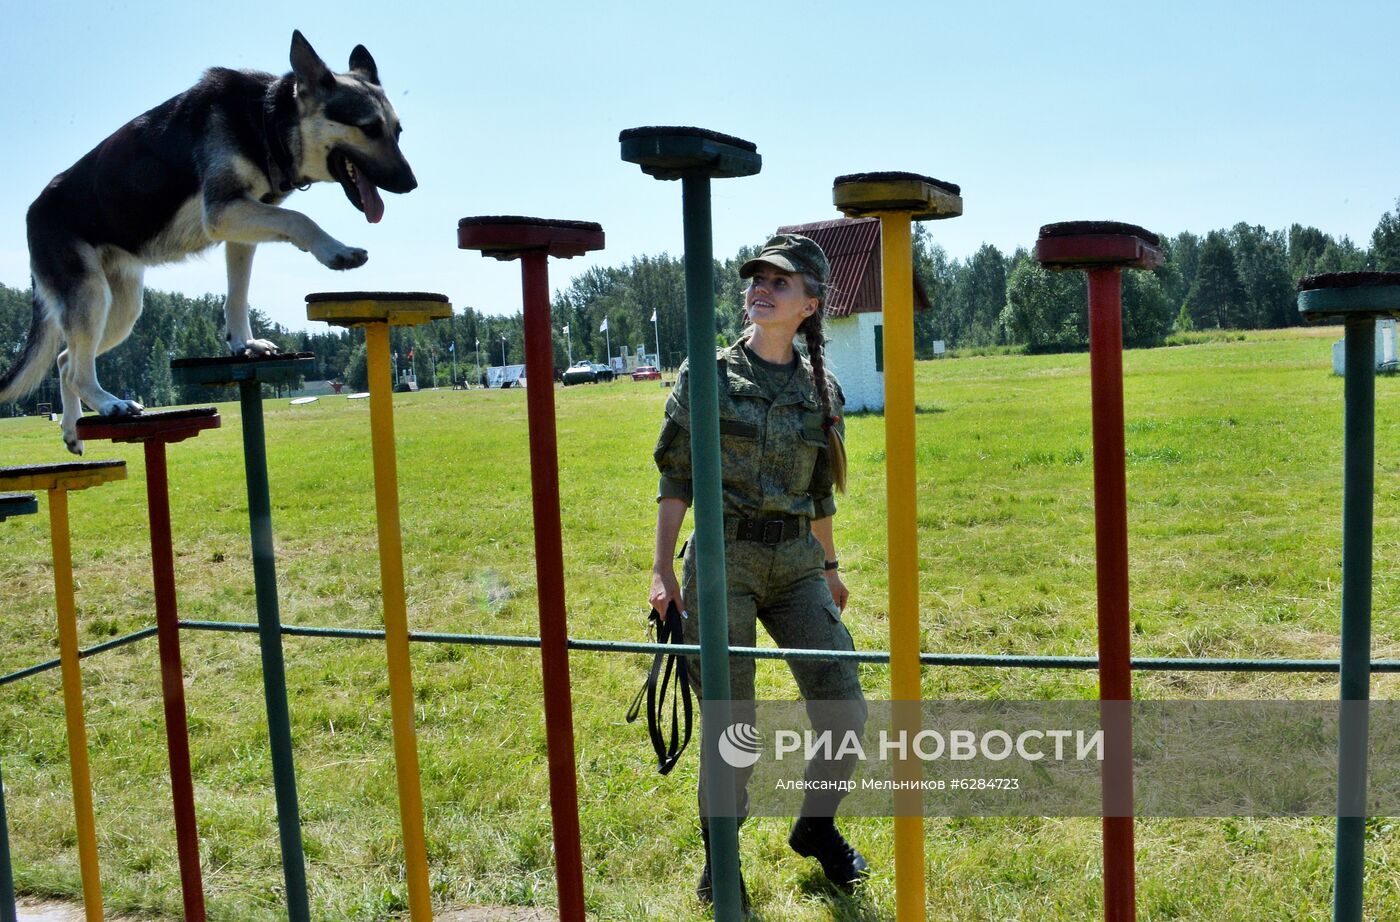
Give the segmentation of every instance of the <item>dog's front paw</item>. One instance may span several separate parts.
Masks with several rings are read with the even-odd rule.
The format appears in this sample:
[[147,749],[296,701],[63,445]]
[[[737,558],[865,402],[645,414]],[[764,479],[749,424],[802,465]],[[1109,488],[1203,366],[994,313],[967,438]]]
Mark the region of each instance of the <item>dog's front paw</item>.
[[140,415],[144,410],[143,405],[134,401],[114,398],[104,403],[99,410],[100,415],[105,417],[128,416]]
[[360,267],[368,260],[368,254],[366,250],[333,242],[330,246],[319,248],[315,251],[316,258],[324,265],[335,270],[346,270]]
[[64,437],[64,441],[65,445],[70,452],[75,455],[80,456],[84,455],[84,443],[76,435],[65,432]]
[[331,268],[339,270],[346,270],[360,267],[367,262],[368,254],[363,248],[346,248],[344,253],[328,264]]

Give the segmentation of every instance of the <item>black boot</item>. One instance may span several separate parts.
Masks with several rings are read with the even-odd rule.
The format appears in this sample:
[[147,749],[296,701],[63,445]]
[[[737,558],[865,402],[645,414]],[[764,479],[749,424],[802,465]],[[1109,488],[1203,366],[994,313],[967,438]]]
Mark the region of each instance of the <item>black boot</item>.
[[802,857],[815,857],[819,862],[826,877],[838,887],[847,892],[852,892],[855,886],[869,871],[867,862],[861,854],[843,838],[831,817],[801,817],[793,825],[789,839],[789,846]]
[[[702,838],[706,855],[704,867],[696,888],[696,894],[699,901],[707,905],[712,904],[713,900],[711,873],[709,857],[709,830],[702,827]],[[741,908],[746,915],[749,911],[750,905],[746,886],[740,869],[739,882],[740,886]]]

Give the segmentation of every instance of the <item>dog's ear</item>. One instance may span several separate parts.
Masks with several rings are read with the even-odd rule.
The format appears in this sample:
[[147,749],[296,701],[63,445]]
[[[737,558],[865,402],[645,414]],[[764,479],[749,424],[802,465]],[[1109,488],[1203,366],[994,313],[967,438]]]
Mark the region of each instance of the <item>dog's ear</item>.
[[298,84],[298,94],[309,97],[322,96],[335,87],[335,79],[334,75],[298,29],[292,35],[290,62]]
[[352,50],[349,60],[350,72],[361,76],[371,84],[376,86],[380,85],[376,64],[369,51],[362,45],[358,45]]

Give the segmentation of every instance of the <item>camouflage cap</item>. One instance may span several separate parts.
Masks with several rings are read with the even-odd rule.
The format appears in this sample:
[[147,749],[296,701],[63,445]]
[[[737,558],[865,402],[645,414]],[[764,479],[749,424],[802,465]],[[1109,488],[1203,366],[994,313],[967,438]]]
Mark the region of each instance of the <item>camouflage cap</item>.
[[805,236],[794,234],[779,234],[770,238],[758,255],[741,266],[739,272],[740,278],[750,278],[763,263],[773,266],[786,272],[813,275],[822,285],[827,282],[830,269],[827,257],[816,242]]

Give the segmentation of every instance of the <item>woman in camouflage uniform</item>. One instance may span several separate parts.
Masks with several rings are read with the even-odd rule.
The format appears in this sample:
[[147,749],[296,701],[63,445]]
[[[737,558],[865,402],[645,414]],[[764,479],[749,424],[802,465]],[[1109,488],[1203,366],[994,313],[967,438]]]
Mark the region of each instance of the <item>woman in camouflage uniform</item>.
[[[758,620],[780,647],[853,650],[852,637],[840,619],[849,595],[839,573],[832,523],[836,508],[832,489],[845,489],[841,388],[824,367],[822,321],[830,265],[817,243],[799,235],[777,235],[739,273],[749,280],[744,302],[751,326],[738,343],[717,351],[729,630],[731,646],[755,646]],[[683,625],[686,643],[700,642],[694,542],[684,548],[683,587],[677,584],[673,561],[679,531],[692,498],[688,374],[681,366],[654,456],[660,472],[655,553],[649,601],[662,614],[672,604],[689,615]],[[809,789],[788,842],[800,854],[818,859],[827,878],[844,889],[851,889],[868,868],[862,856],[843,839],[832,820],[843,794]],[[854,661],[789,661],[803,698],[809,701],[844,702],[844,706],[824,705],[814,730],[863,731],[866,707]],[[733,720],[754,723],[754,659],[743,657],[730,660]],[[848,779],[857,766],[852,758],[807,763],[806,780],[830,783]],[[711,900],[704,749],[698,798],[707,859],[696,893],[704,902]],[[752,769],[735,771],[742,824],[747,805],[746,785]],[[698,657],[690,658],[690,678],[702,697]],[[796,335],[803,334],[809,356],[800,356],[792,344]]]

